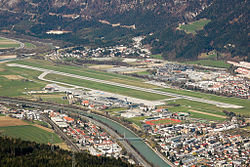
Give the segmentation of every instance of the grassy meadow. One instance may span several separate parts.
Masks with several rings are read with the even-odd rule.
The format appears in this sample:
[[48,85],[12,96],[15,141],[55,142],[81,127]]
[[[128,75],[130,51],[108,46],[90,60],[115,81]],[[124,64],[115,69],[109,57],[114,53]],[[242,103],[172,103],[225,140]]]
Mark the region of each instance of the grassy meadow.
[[[250,116],[249,107],[250,109],[250,101],[248,100],[231,97],[226,97],[210,94],[198,92],[193,91],[181,90],[177,90],[169,88],[163,88],[165,89],[160,89],[158,90],[162,91],[179,94],[189,96],[211,100],[221,102],[238,105],[242,106],[244,107],[239,109],[227,108],[220,108],[213,105],[203,103],[195,102],[187,100],[184,100],[187,105],[195,103],[196,106],[205,106],[203,105],[209,106],[213,106],[216,108],[220,109],[220,111],[221,111],[225,110],[234,112],[240,114],[248,116]],[[178,101],[180,100],[175,100]]]
[[50,142],[51,143],[51,140],[53,134],[53,142],[52,144],[59,143],[63,142],[62,141],[56,134],[49,132],[37,127],[30,125],[25,125],[23,126],[16,126],[0,127],[1,134],[15,138],[21,138],[22,140],[33,141],[46,144]]
[[190,61],[186,63],[189,64],[195,64],[199,65],[208,66],[222,68],[229,68],[230,66],[231,65],[222,60],[198,60],[196,61]]
[[[0,91],[1,96],[22,96],[24,95],[23,92],[27,92],[33,90],[41,90],[46,84],[45,82],[41,81],[36,77],[42,73],[37,71],[20,68],[12,67],[7,67],[5,63],[1,63],[3,64],[0,64]],[[9,75],[14,76],[18,76],[18,77],[11,79],[5,77]]]
[[179,28],[180,30],[184,30],[187,34],[188,33],[196,34],[196,31],[202,30],[204,26],[210,22],[212,20],[203,19],[199,19],[201,20],[196,21],[183,25],[182,24]]

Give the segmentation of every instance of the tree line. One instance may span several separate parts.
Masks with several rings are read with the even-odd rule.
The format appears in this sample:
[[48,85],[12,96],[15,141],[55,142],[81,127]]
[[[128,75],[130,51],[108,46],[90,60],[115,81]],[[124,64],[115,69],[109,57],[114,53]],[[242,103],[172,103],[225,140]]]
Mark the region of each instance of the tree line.
[[[50,145],[42,144],[37,143],[14,138],[2,137],[0,135],[0,166],[3,167],[17,167],[15,166],[24,167],[30,166],[37,167],[67,167],[72,166],[72,152],[60,149],[58,146],[51,146],[55,148],[52,150]],[[75,161],[76,167],[117,167],[117,166],[122,167],[132,167],[132,165],[125,163],[121,159],[117,159],[105,157],[101,157],[93,156],[87,153],[75,153]]]

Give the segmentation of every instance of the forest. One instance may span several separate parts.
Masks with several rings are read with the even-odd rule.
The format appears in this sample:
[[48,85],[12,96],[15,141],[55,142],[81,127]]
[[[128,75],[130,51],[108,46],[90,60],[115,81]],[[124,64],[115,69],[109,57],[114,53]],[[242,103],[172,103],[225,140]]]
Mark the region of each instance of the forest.
[[[200,1],[196,0],[192,1],[156,0],[145,0],[140,3],[134,0],[117,1],[113,0],[103,0],[95,1],[81,0],[76,2],[65,0],[56,1],[54,0],[49,1],[45,0],[40,1],[33,0],[37,5],[35,6],[27,2],[17,0],[17,5],[7,10],[0,11],[0,30],[11,30],[15,33],[23,34],[40,38],[60,40],[75,45],[85,45],[96,47],[100,47],[130,43],[132,37],[141,35],[146,37],[143,43],[151,46],[153,54],[162,54],[165,59],[184,60],[195,60],[200,53],[205,53],[214,50],[222,54],[227,55],[226,59],[235,58],[242,60],[250,60],[250,51],[248,46],[249,26],[249,12],[250,8],[249,1],[241,0],[212,0]],[[192,22],[201,19],[206,19],[211,20],[203,29],[198,31],[194,34],[188,34],[177,28],[179,24]],[[127,28],[103,24],[98,20],[106,20],[112,24],[120,23],[120,25],[135,25],[135,29]],[[60,35],[50,35],[45,33],[49,30],[64,30],[71,31],[71,33]],[[69,14],[80,16],[73,19],[64,16]],[[0,7],[5,7],[5,3],[0,3]],[[28,14],[33,13],[32,17]],[[9,12],[12,10],[16,12]]]
[[[69,151],[63,150],[56,146],[52,146],[53,150],[50,145],[42,144],[34,143],[36,142],[23,141],[20,139],[4,137],[0,137],[0,167],[25,167],[29,166],[36,167],[68,167],[72,166],[72,157],[73,153]],[[75,153],[75,166],[78,167],[133,167],[120,159],[93,156],[87,153]]]

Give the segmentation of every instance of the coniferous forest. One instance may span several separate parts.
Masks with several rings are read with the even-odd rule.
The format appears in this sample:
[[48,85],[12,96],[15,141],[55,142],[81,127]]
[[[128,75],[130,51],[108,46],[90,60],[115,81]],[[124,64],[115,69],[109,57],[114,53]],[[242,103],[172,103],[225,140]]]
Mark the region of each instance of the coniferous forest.
[[[202,1],[196,0],[189,1],[161,0],[145,0],[143,1],[129,0],[118,1],[114,0],[80,0],[76,1],[64,0],[38,0],[27,1],[15,0],[15,3],[7,3],[7,0],[3,0],[0,4],[0,8],[5,10],[0,10],[0,31],[8,30],[12,34],[22,34],[43,39],[53,39],[63,41],[66,46],[75,45],[81,45],[95,47],[101,47],[122,44],[127,44],[131,42],[131,38],[137,36],[146,36],[142,43],[150,46],[153,54],[162,54],[165,59],[170,59],[184,60],[197,59],[199,54],[209,52],[215,50],[222,55],[228,55],[229,58],[238,58],[241,60],[250,60],[248,43],[249,25],[249,1],[243,0],[206,0]],[[178,29],[179,24],[187,24],[201,19],[207,19],[211,21],[201,30],[197,30],[196,34],[188,33]],[[46,34],[48,30],[66,30],[72,32],[62,35]],[[111,24],[118,24],[129,26],[134,25],[134,29],[111,25]],[[104,24],[99,21],[104,20],[110,24]]]
[[[72,166],[72,152],[60,149],[60,148],[55,146],[54,149],[51,149],[51,146],[48,145],[35,143],[36,142],[22,141],[21,139],[17,139],[5,137],[0,137],[0,166],[3,167],[43,167],[65,167]],[[113,158],[99,157],[93,156],[89,154],[85,153],[75,153],[75,161],[76,167],[100,167],[98,166],[107,167],[128,167],[133,166],[124,162],[120,159],[117,160]]]

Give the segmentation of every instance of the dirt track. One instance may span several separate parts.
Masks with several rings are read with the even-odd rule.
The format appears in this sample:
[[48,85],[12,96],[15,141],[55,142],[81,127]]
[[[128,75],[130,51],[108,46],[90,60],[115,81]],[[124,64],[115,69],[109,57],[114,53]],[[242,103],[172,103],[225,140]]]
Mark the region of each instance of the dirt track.
[[42,126],[37,124],[32,125],[36,127],[37,127],[49,132],[54,133],[54,131],[53,130]]
[[219,115],[210,113],[204,112],[199,111],[190,109],[189,111],[202,114],[207,115],[208,115],[221,118],[228,118],[225,116]]
[[1,75],[4,77],[10,80],[19,80],[24,79],[24,77],[17,75]]

